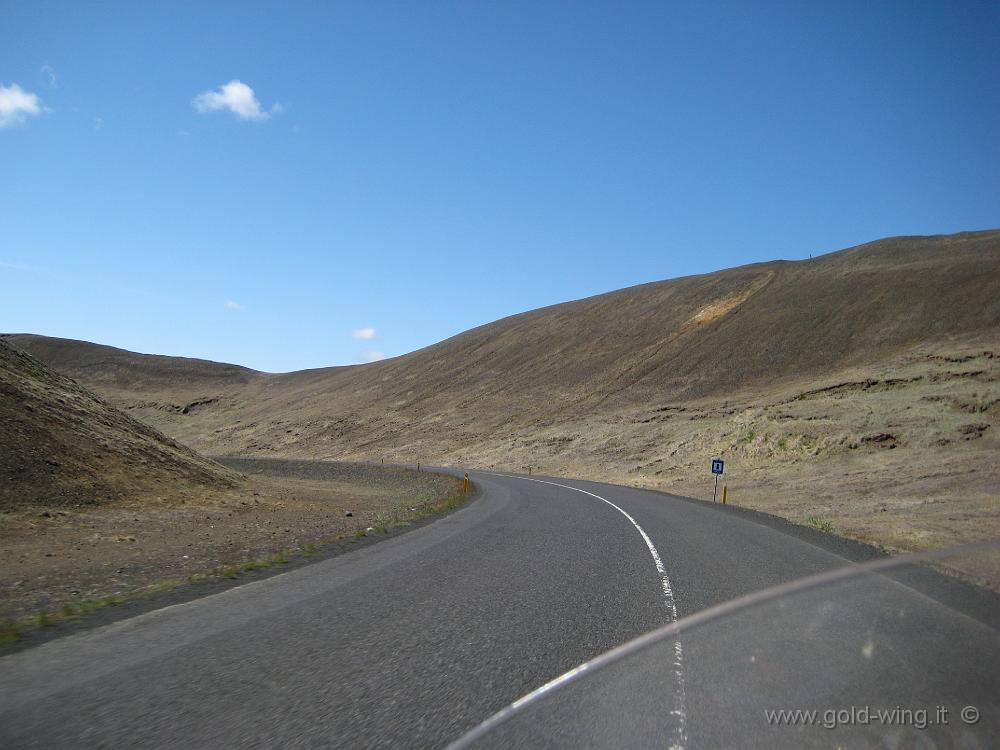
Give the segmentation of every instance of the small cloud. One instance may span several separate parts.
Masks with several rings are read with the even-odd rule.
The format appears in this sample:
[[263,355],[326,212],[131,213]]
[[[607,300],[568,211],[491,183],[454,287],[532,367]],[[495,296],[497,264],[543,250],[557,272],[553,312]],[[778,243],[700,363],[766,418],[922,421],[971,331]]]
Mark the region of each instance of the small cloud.
[[275,103],[270,110],[265,111],[252,88],[248,85],[238,80],[233,80],[214,91],[205,91],[196,96],[192,101],[192,106],[200,113],[204,114],[217,111],[228,110],[241,119],[263,121],[282,111],[282,105]]
[[58,88],[58,77],[53,67],[47,64],[41,65],[40,72],[46,77],[49,88]]
[[43,107],[40,99],[36,94],[25,91],[16,83],[8,87],[0,85],[0,128],[16,126],[25,123],[29,117],[38,117],[43,111]]
[[368,363],[376,362],[386,358],[386,354],[381,351],[373,349],[367,349],[362,352],[361,355],[363,362]]
[[243,310],[243,305],[233,300],[227,300],[225,304],[225,308],[229,310]]
[[103,118],[99,117],[94,117],[92,121],[93,127],[95,131],[100,131],[103,127],[104,122]]
[[365,327],[352,331],[351,336],[356,339],[365,340],[371,340],[375,338],[376,334],[376,330],[372,327]]
[[175,132],[177,136],[182,138],[186,138],[190,136],[190,132],[186,130],[182,129],[180,129]]

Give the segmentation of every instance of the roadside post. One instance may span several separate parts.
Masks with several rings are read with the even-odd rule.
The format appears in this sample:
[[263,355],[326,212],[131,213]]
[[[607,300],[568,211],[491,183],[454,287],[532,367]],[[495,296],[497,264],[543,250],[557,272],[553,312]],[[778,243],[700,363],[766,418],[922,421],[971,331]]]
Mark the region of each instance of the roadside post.
[[468,472],[464,472],[464,481],[463,492],[466,494],[470,491],[470,481]]
[[[711,470],[715,477],[715,481],[713,493],[713,502],[716,502],[719,476],[723,474],[724,470],[724,461],[721,459],[712,459],[711,466]],[[724,497],[724,503],[725,501],[725,495]]]

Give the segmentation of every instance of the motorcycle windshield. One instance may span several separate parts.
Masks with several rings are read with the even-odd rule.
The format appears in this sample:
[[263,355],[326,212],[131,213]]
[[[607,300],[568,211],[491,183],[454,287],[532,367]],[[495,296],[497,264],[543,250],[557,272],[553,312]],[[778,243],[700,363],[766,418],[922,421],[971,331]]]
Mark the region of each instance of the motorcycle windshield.
[[873,747],[992,748],[1000,743],[1000,596],[994,591],[1000,566],[1000,540],[917,556],[886,558],[798,581],[717,606],[647,634],[560,677],[519,700],[452,744],[452,748],[562,747],[571,748]]

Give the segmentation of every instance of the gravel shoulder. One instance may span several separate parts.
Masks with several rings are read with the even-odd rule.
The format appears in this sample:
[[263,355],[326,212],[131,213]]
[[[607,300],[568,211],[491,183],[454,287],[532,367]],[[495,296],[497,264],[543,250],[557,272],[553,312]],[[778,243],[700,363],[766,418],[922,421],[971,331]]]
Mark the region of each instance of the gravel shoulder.
[[27,618],[57,621],[172,588],[184,583],[234,579],[262,568],[286,565],[289,557],[310,558],[386,535],[433,514],[442,512],[464,500],[461,480],[453,476],[399,467],[364,466],[331,462],[219,459],[243,475],[237,488],[218,491],[164,490],[159,496],[126,499],[96,507],[46,507],[35,505],[0,513],[0,557],[6,561],[0,572],[0,622],[22,622]]

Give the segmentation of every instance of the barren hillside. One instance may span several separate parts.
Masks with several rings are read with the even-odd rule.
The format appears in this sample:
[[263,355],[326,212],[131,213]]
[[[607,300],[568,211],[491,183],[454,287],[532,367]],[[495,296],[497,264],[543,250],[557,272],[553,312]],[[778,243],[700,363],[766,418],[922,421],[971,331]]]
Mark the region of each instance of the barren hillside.
[[252,476],[242,475],[200,455],[118,410],[73,381],[0,340],[0,561],[0,644],[13,636],[9,619],[22,619],[41,610],[72,618],[101,599],[114,602],[152,586],[173,586],[189,577],[258,566],[261,560],[310,544],[365,535],[368,527],[388,528],[446,508],[462,493],[459,479],[431,473],[326,464],[299,469],[281,464],[256,465]]
[[271,451],[331,456],[414,450],[437,456],[460,434],[471,440],[491,440],[496,429],[515,430],[629,407],[660,406],[707,397],[727,397],[751,387],[773,388],[861,364],[887,361],[912,345],[1000,329],[1000,231],[933,237],[892,238],[801,262],[778,261],[640,286],[529,312],[477,328],[412,354],[372,364],[269,375],[230,365],[133,353],[91,344],[32,336],[10,336],[11,342],[201,450],[221,452]]
[[727,479],[736,500],[794,517],[833,518],[844,532],[906,549],[965,538],[996,529],[1000,483],[996,431],[1000,396],[1000,230],[944,236],[892,238],[798,262],[777,261],[639,286],[502,319],[402,357],[371,364],[271,375],[213,363],[140,355],[90,344],[16,335],[10,341],[83,382],[131,413],[206,453],[453,463],[520,470],[529,465],[546,472],[644,484],[704,496],[709,484],[706,461],[717,453],[729,459]]
[[0,486],[0,508],[5,510],[31,504],[51,506],[89,505],[154,491],[158,486],[220,488],[233,486],[237,475],[109,405],[67,377],[60,374],[0,340],[0,417],[4,426],[0,434],[0,471],[5,479]]

